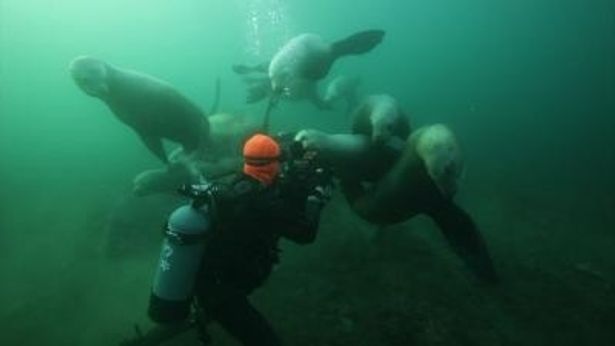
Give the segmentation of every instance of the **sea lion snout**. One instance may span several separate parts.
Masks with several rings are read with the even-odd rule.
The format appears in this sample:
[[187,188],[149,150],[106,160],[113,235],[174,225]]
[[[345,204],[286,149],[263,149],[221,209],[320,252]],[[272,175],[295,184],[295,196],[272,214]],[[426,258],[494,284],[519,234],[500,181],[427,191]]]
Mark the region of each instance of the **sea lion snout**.
[[95,58],[87,56],[79,56],[71,61],[69,65],[69,73],[79,88],[87,94],[94,97],[102,97],[108,94],[109,88],[107,81],[108,73],[108,67],[104,62]]
[[381,127],[375,127],[373,128],[372,137],[372,141],[377,144],[383,144],[387,142],[392,136],[392,130],[387,127],[379,128]]
[[397,119],[397,114],[392,115],[384,113],[386,114],[376,114],[375,119],[373,119],[372,130],[372,140],[374,143],[378,143],[382,144],[387,142],[391,138],[395,132],[396,123]]

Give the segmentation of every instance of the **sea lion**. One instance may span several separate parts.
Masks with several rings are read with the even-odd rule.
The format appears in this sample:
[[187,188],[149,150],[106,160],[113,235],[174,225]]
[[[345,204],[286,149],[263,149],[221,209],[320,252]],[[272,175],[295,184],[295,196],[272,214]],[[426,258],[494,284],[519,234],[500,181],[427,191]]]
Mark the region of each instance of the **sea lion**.
[[216,179],[230,174],[239,171],[243,162],[242,157],[239,155],[220,157],[213,161],[202,160],[194,157],[194,155],[185,155],[182,148],[178,148],[171,153],[170,158],[170,164],[163,168],[146,170],[137,175],[133,180],[133,195],[140,197],[161,193],[170,194],[174,194],[183,185],[201,183],[210,179]]
[[438,206],[448,204],[456,192],[457,180],[462,170],[462,159],[458,144],[453,134],[445,125],[438,124],[421,128],[413,132],[399,158],[387,173],[375,183],[371,189],[355,194],[348,195],[354,210],[365,219],[379,224],[390,224],[404,221],[420,213],[429,213]]
[[352,133],[359,134],[369,135],[375,143],[382,143],[386,142],[392,137],[396,137],[404,141],[406,140],[411,130],[409,120],[396,99],[389,95],[385,94],[380,94],[376,95],[370,95],[364,98],[353,112],[353,116]]
[[294,140],[299,142],[305,151],[313,151],[317,153],[318,159],[333,170],[336,177],[347,183],[359,184],[366,181],[374,181],[387,172],[399,158],[401,152],[392,146],[386,145],[374,145],[368,135],[358,134],[330,134],[323,131],[312,129],[305,129],[300,131],[295,135]]
[[497,276],[485,243],[472,217],[453,201],[457,186],[457,181],[462,173],[463,163],[458,143],[453,133],[444,125],[438,124],[418,129],[412,133],[401,156],[389,171],[368,188],[360,184],[343,184],[342,189],[353,211],[369,222],[382,225],[389,225],[405,221],[419,214],[427,215],[436,223],[455,252],[479,278],[489,282],[497,282]]
[[209,116],[210,134],[207,149],[199,151],[199,155],[188,155],[179,147],[170,153],[168,167],[147,170],[136,176],[133,181],[133,193],[138,196],[145,196],[156,193],[175,193],[179,187],[185,184],[193,184],[205,179],[214,179],[237,171],[241,168],[242,160],[240,148],[244,141],[258,129],[258,125],[247,116],[239,114],[220,113]]
[[316,82],[322,79],[326,76],[336,60],[343,56],[363,54],[370,51],[380,43],[385,35],[383,30],[369,30],[354,34],[342,40],[329,44],[324,41],[321,37],[315,34],[308,33],[296,36],[287,42],[274,56],[268,68],[268,74],[271,81],[271,86],[274,93],[281,93],[292,98],[304,96],[313,96],[316,91]]
[[133,193],[135,196],[142,197],[154,194],[175,194],[182,185],[199,183],[211,179],[215,179],[226,176],[232,173],[239,171],[243,162],[240,156],[235,157],[221,158],[215,162],[197,161],[188,166],[181,164],[177,164],[162,168],[147,170],[137,175],[133,181]]
[[209,129],[208,122],[203,113],[198,107],[169,84],[154,77],[138,72],[117,67],[95,58],[86,56],[82,56],[74,59],[69,66],[70,75],[78,86],[87,94],[103,101],[117,117],[121,121],[133,129],[150,151],[164,163],[168,163],[168,158],[162,143],[162,139],[167,139],[181,144],[186,153],[194,152],[207,142]]
[[172,193],[176,192],[178,188],[185,184],[191,184],[199,182],[195,177],[191,176],[190,172],[182,166],[177,166],[172,168],[170,166],[164,168],[152,169],[144,171],[137,175],[133,180],[133,193],[135,196],[142,197],[159,193]]
[[294,139],[300,142],[305,150],[317,151],[319,159],[329,166],[340,180],[342,191],[354,212],[366,221],[379,225],[390,225],[406,221],[419,214],[425,214],[434,220],[446,238],[453,250],[479,278],[489,282],[497,282],[497,276],[485,244],[471,216],[453,201],[457,188],[457,183],[463,168],[463,161],[459,145],[452,131],[444,125],[438,124],[424,127],[414,131],[401,149],[396,146],[376,144],[365,134],[330,134],[316,130],[303,130],[298,132]]
[[341,100],[345,101],[346,105],[346,112],[348,113],[356,107],[358,98],[357,94],[357,90],[361,82],[360,78],[356,76],[346,76],[342,75],[334,78],[327,84],[323,97],[323,101],[330,106],[332,106]]
[[255,118],[241,113],[218,113],[209,116],[210,132],[210,143],[208,147],[207,153],[209,157],[225,157],[229,156],[240,155],[242,145],[249,136],[259,131],[260,125]]
[[198,183],[204,179],[204,177],[197,167],[197,160],[195,156],[186,154],[182,148],[176,148],[169,154],[168,163],[166,167],[155,169],[146,170],[137,175],[133,180],[133,194],[140,197],[158,193],[173,193],[184,184],[193,184]]
[[309,33],[299,35],[294,37],[281,47],[267,65],[262,63],[253,67],[245,65],[234,65],[233,70],[239,74],[253,73],[262,71],[264,66],[267,66],[267,78],[258,78],[250,79],[249,98],[251,102],[259,101],[268,96],[277,96],[294,100],[309,99],[320,109],[330,109],[327,103],[322,100],[317,91],[317,82],[325,77],[337,59],[344,56],[363,54],[369,52],[381,42],[385,33],[381,30],[367,30],[355,34],[331,44],[327,43],[318,35]]

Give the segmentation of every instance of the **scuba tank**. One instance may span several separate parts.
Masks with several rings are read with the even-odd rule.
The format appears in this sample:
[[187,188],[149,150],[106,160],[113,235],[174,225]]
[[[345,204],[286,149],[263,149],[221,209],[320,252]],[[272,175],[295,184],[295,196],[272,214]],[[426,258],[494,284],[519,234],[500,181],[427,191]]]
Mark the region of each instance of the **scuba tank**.
[[192,198],[192,202],[176,209],[169,217],[164,233],[164,238],[156,271],[153,282],[148,311],[149,318],[158,323],[171,323],[183,321],[189,316],[192,301],[195,278],[200,267],[207,236],[212,232],[212,217],[214,206],[209,184],[199,185],[185,186],[180,189],[180,193]]

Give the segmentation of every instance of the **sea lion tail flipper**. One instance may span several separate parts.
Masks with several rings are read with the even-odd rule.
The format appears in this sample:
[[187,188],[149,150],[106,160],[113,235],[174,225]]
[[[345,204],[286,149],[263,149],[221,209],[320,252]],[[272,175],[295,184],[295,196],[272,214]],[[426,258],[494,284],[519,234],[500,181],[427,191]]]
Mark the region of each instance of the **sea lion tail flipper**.
[[368,52],[374,48],[383,40],[385,33],[383,30],[367,30],[352,35],[346,38],[332,44],[332,51],[335,58],[347,55],[359,55]]
[[329,111],[333,110],[333,107],[332,102],[329,102],[321,97],[318,93],[318,91],[316,87],[316,85],[314,85],[312,89],[309,91],[309,95],[308,97],[313,104],[320,110]]
[[243,75],[253,73],[267,73],[268,68],[269,64],[269,61],[255,65],[237,64],[232,65],[232,69],[236,74]]
[[221,93],[221,81],[220,77],[217,77],[215,81],[214,92],[214,96],[212,105],[210,108],[209,115],[216,114],[218,111],[220,101]]
[[220,77],[215,78],[214,91],[214,96],[212,105],[210,109],[209,114],[216,114],[218,110],[220,101],[221,93],[221,81]]
[[150,151],[164,163],[168,165],[168,161],[166,153],[163,147],[162,142],[160,138],[139,133],[139,135],[143,142]]
[[277,105],[280,99],[280,98],[279,94],[272,94],[267,105],[267,107],[264,116],[261,130],[265,133],[269,133],[270,127],[270,120],[271,114],[273,110]]
[[428,213],[428,214],[439,227],[452,249],[474,273],[481,280],[488,283],[497,283],[499,280],[486,245],[484,240],[470,215],[451,201],[444,206],[438,209]]

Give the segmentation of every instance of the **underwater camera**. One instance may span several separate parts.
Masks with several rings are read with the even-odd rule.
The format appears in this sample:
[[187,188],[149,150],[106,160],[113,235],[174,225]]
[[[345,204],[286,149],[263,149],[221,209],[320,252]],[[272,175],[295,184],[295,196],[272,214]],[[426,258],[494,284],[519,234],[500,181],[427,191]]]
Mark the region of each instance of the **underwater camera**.
[[281,148],[282,175],[285,180],[298,188],[301,187],[306,190],[310,190],[317,186],[324,186],[332,184],[333,174],[332,169],[325,163],[320,160],[317,152],[306,151],[300,141],[294,140],[296,133],[292,132],[283,132],[278,134],[274,137],[279,144]]
[[279,143],[281,150],[281,162],[287,162],[303,158],[305,154],[305,150],[300,142],[295,140],[294,138],[296,134],[295,132],[280,132],[273,137]]

